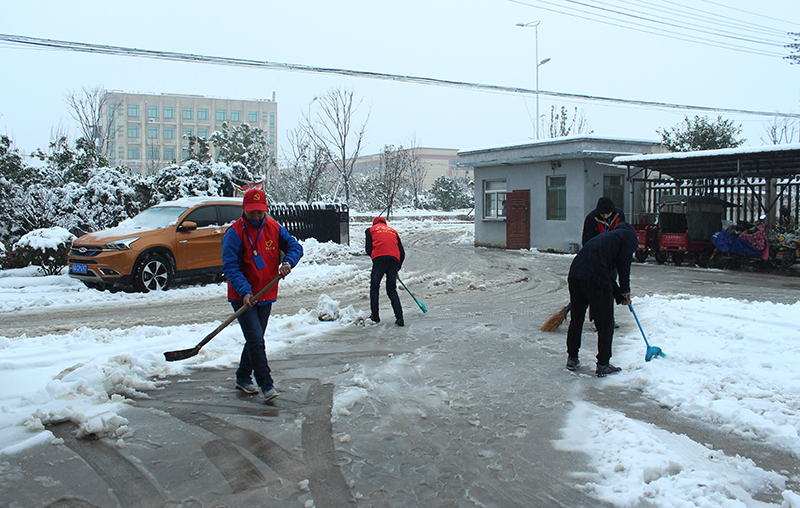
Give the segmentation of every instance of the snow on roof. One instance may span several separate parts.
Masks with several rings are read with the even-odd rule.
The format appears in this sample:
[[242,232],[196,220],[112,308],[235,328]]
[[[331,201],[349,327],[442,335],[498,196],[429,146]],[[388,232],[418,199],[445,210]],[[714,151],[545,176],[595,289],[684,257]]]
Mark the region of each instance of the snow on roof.
[[659,160],[681,159],[724,156],[744,154],[752,154],[800,150],[800,144],[787,144],[785,145],[769,145],[757,147],[745,147],[698,151],[686,152],[673,152],[654,154],[645,154],[625,156],[618,156],[612,161],[617,164],[625,164],[648,161]]

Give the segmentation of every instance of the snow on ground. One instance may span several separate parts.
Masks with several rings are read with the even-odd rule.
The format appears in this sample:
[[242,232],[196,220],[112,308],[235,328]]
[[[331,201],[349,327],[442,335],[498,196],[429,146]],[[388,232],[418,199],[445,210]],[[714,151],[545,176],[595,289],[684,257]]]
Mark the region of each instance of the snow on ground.
[[[651,344],[662,348],[668,357],[644,362],[645,345],[639,332],[616,335],[613,362],[624,369],[621,374],[598,381],[637,388],[666,408],[710,423],[739,437],[764,442],[796,454],[800,447],[800,324],[800,302],[790,305],[703,297],[654,295],[634,299],[634,307]],[[0,454],[17,453],[33,445],[56,440],[42,425],[49,421],[68,418],[78,422],[82,433],[113,437],[121,447],[132,431],[118,411],[136,392],[163,384],[166,376],[188,373],[190,368],[235,366],[243,343],[238,326],[228,327],[195,357],[184,362],[166,363],[163,351],[193,346],[219,323],[162,327],[143,326],[120,330],[79,328],[65,335],[34,337],[0,337]],[[575,479],[589,493],[618,506],[766,506],[749,495],[766,483],[781,489],[787,478],[761,469],[748,459],[726,454],[606,408],[578,401],[556,446],[567,451],[588,452],[595,472]],[[196,298],[225,293],[222,284],[182,288],[157,294],[108,293],[90,289],[64,275],[45,277],[30,269],[0,271],[0,312],[12,312],[25,308],[95,304],[114,305],[139,299],[155,305],[166,300]],[[351,326],[362,317],[351,307],[339,310],[337,302],[322,294],[317,308],[270,318],[266,344],[271,355],[287,347],[300,348],[306,339],[338,327]],[[304,241],[306,255],[285,285],[299,290],[356,276],[357,269],[351,260],[363,250],[362,223],[351,227],[351,247]],[[448,232],[459,243],[471,244],[474,236],[470,225],[398,217],[388,222],[403,234],[416,230]],[[344,415],[356,400],[368,398],[375,387],[363,374],[353,371],[352,386],[338,387],[334,402],[335,415]],[[800,496],[786,489],[783,507],[800,508]]]

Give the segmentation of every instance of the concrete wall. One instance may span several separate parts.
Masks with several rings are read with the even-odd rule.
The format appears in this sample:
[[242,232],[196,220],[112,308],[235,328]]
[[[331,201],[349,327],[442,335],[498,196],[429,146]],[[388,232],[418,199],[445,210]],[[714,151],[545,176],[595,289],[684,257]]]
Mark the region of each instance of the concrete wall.
[[[604,176],[609,174],[622,175],[624,184],[623,203],[615,203],[629,215],[632,206],[638,212],[641,208],[641,202],[630,203],[631,182],[627,180],[626,169],[610,166],[613,157],[623,153],[652,153],[656,145],[652,142],[621,140],[591,137],[576,137],[542,141],[522,145],[463,151],[459,152],[460,164],[474,169],[475,187],[475,246],[506,248],[506,219],[484,218],[483,201],[484,181],[506,178],[507,192],[520,189],[531,189],[531,210],[530,244],[532,248],[568,252],[571,244],[580,244],[583,222],[603,193]],[[566,220],[546,220],[547,176],[566,176]]]

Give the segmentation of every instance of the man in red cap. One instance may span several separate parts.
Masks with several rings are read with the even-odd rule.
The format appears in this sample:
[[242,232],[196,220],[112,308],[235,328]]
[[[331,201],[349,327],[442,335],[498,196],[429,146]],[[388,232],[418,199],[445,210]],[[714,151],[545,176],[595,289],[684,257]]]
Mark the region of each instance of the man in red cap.
[[[245,305],[249,308],[237,317],[245,339],[245,343],[236,375],[235,388],[249,394],[262,393],[264,402],[277,396],[267,359],[264,337],[273,302],[277,300],[278,284],[274,285],[256,302],[253,297],[278,275],[285,277],[299,261],[303,254],[303,249],[297,240],[267,214],[266,194],[260,189],[249,189],[243,199],[243,216],[232,225],[224,235],[222,243],[223,270],[228,282],[228,298],[235,312]],[[253,384],[253,375],[257,384]]]
[[404,326],[403,311],[396,288],[397,276],[405,257],[405,252],[397,231],[387,225],[384,217],[376,217],[373,221],[373,227],[366,229],[366,253],[371,256],[373,262],[371,274],[370,291],[371,321],[380,322],[378,293],[381,280],[386,274],[386,291],[391,303],[395,317],[397,326]]

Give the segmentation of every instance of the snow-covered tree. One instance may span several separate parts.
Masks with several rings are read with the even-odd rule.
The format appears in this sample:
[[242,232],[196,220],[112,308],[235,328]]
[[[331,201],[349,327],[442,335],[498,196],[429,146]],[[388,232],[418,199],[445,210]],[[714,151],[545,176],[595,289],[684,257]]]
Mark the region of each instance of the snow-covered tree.
[[248,123],[243,123],[235,127],[231,128],[227,122],[223,122],[222,129],[211,134],[209,141],[218,152],[217,161],[230,165],[241,164],[259,179],[263,178],[272,163],[270,155],[270,147],[268,138],[264,130],[258,127],[251,127]]

